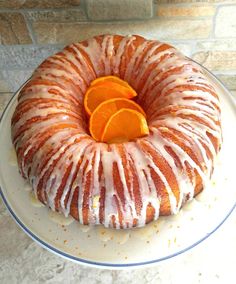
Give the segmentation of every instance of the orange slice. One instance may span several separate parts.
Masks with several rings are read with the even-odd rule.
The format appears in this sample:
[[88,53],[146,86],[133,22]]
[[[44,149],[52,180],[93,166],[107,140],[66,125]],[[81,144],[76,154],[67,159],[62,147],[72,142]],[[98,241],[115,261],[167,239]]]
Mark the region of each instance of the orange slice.
[[92,80],[91,86],[95,86],[96,84],[96,86],[107,82],[113,82],[121,85],[125,87],[131,88],[131,87],[127,82],[123,80],[118,77],[114,76],[103,76],[105,77],[100,77],[96,79],[93,82]]
[[149,134],[149,129],[144,115],[139,112],[135,110],[130,109],[122,108],[110,117],[104,129],[101,140],[102,142],[113,143],[118,143],[127,141]]
[[128,88],[116,83],[112,82],[106,82],[97,86],[90,87],[87,91],[85,95],[84,102],[84,106],[86,111],[88,115],[92,115],[91,114],[99,104],[106,100],[114,98],[132,98],[136,96],[137,96],[137,94],[132,88]]
[[137,111],[143,114],[144,118],[146,115],[142,108],[136,103],[133,101],[128,99],[122,98],[117,98],[113,99],[107,100],[98,105],[96,109],[93,112],[90,118],[89,128],[90,132],[90,133],[94,139],[98,141],[101,140],[101,137],[106,124],[112,115],[122,108],[132,109]]

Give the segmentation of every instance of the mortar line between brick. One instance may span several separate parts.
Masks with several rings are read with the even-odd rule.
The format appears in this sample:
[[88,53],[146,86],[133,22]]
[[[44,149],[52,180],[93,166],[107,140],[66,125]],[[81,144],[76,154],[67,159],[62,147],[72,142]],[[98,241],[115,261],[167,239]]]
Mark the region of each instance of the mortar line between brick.
[[35,23],[36,23],[36,24],[40,22],[40,23],[53,24],[53,23],[56,24],[91,24],[94,22],[88,22],[88,20],[86,19],[79,19],[75,21],[61,20],[61,19],[58,21],[49,21],[33,20],[28,20],[32,23],[30,24]]
[[[184,23],[184,21],[199,22],[202,20],[207,20],[207,19],[211,20],[213,18],[210,16],[208,17],[181,17],[181,20],[180,17],[161,17],[145,18],[147,19],[142,18],[122,19],[124,20],[118,19],[120,20],[102,20],[92,21],[90,20],[86,21],[82,21],[64,22],[65,23],[72,24],[74,23],[83,25],[98,24],[96,25],[103,24],[115,24],[120,25],[124,24],[131,23],[133,24],[142,22],[147,23],[147,21],[155,21],[158,25],[158,22],[167,21],[177,21],[182,20]],[[44,23],[50,24],[54,24],[61,23],[61,21],[59,22],[46,22]],[[39,21],[34,21],[37,22],[41,22]]]
[[[127,23],[131,24],[136,23],[145,22],[149,20],[149,21],[157,19],[156,17],[138,18],[119,19],[115,20],[108,19],[98,20],[94,21],[89,18],[86,11],[86,15],[88,18],[87,22],[81,22],[83,24],[88,24],[86,25],[95,24],[119,24],[127,24]],[[79,22],[75,22],[77,23],[81,23]]]
[[[81,4],[78,6],[68,7],[62,8],[64,7],[58,8],[21,8],[17,9],[5,8],[0,8],[0,13],[13,13],[32,12],[44,12],[55,11],[55,12],[71,10],[81,10],[85,9],[87,5],[85,0],[81,0]],[[160,6],[171,6],[186,7],[190,6],[189,7],[193,6],[193,4],[197,6],[216,6],[220,7],[225,6],[235,6],[235,2],[227,3],[206,3],[202,2],[194,3],[190,2],[188,3],[177,3],[175,4],[167,3],[153,4],[153,8]]]
[[25,21],[28,31],[33,43],[35,44],[37,43],[36,38],[33,31],[32,26],[29,20],[28,19],[26,14],[24,13],[26,12],[22,12],[23,18],[24,16]]
[[[11,47],[17,50],[17,49],[21,49],[22,47],[26,47],[39,48],[48,47],[63,48],[63,47],[68,44],[66,42],[64,43],[42,43],[24,44],[5,45],[0,45],[0,50],[3,50],[9,47]],[[236,37],[223,37],[221,38],[208,38],[190,39],[162,39],[166,41],[166,42],[186,44],[190,44],[196,42],[196,43],[200,42],[215,42],[223,40],[235,40],[236,42]]]
[[156,15],[156,11],[155,6],[153,1],[152,0],[151,9],[151,15],[150,19],[154,19]]
[[[220,38],[203,38],[201,39],[174,39],[176,40],[167,39],[164,41],[175,43],[181,43],[188,44],[201,42],[205,43],[203,42],[209,42],[213,43],[217,41],[219,41],[222,39]],[[225,38],[225,40],[235,40],[236,42],[236,37],[229,37]],[[232,50],[234,50],[233,48]]]
[[[213,16],[195,16],[197,17],[191,16],[157,16],[156,13],[156,9],[152,9],[152,13],[151,17],[143,18],[137,18],[123,19],[115,20],[107,19],[94,21],[88,17],[87,4],[83,4],[86,6],[82,9],[84,11],[86,19],[82,20],[69,22],[70,21],[60,21],[60,23],[89,23],[125,23],[129,22],[132,23],[132,21],[142,21],[146,19],[151,19],[172,20],[203,20]],[[54,12],[65,11],[65,10],[69,11],[73,11],[80,10],[77,8],[68,8],[70,9],[65,8],[64,10],[58,8],[56,9],[20,9],[16,10],[0,9],[0,13],[4,12],[11,13],[20,13],[24,14],[27,18],[29,20],[27,16],[28,11],[29,12]],[[54,21],[50,22],[49,20],[48,23],[57,23]],[[37,20],[33,22],[39,22]]]
[[[86,10],[87,5],[85,0],[81,0],[81,4],[79,6],[55,8],[21,8],[17,9],[5,8],[0,8],[0,13],[14,13],[33,12],[58,12],[62,11],[81,10]],[[174,3],[176,4],[170,3],[162,3],[158,4],[154,3],[153,6],[153,10],[159,6],[173,7],[177,6],[178,7],[192,7],[193,5],[200,6],[215,6],[219,7],[226,6],[235,6],[235,2],[227,3],[208,3],[200,2],[196,3],[190,2],[188,3]]]
[[234,40],[232,41],[236,40],[236,36],[234,37],[221,37],[207,38],[191,39],[174,40],[172,41],[184,41],[189,42],[193,41],[200,42],[206,42],[204,41],[210,42],[214,42],[224,40]]
[[154,6],[163,6],[170,7],[168,6],[175,7],[192,7],[193,5],[197,7],[212,6],[235,6],[235,2],[231,1],[233,2],[224,3],[226,2],[222,3],[218,2],[219,3],[214,3],[198,2],[192,2],[176,3],[154,3]]
[[[1,66],[1,71],[34,71],[34,70],[37,66],[26,67],[24,66],[21,66],[17,67],[10,67],[2,68]],[[4,74],[3,75],[3,79],[5,79]]]
[[216,23],[216,19],[219,12],[219,10],[220,6],[217,6],[216,9],[215,14],[213,18],[213,26],[211,34],[211,38],[215,38]]
[[38,43],[40,44],[34,43],[32,44],[22,44],[6,45],[1,45],[0,43],[0,50],[3,50],[9,47],[13,48],[17,50],[17,49],[21,49],[22,47],[29,48],[27,47],[32,48],[44,48],[48,47],[63,48],[64,45],[59,43],[51,44],[46,44]]
[[83,9],[80,4],[80,6],[69,7],[65,8],[24,8],[16,9],[4,8],[0,8],[0,13],[14,13],[31,12],[59,12],[64,11],[79,10]]
[[154,19],[166,20],[170,21],[171,20],[180,20],[184,21],[186,20],[190,21],[189,20],[193,21],[198,20],[207,20],[207,19],[211,20],[213,17],[213,15],[210,15],[206,16],[155,16]]
[[170,2],[168,3],[159,3],[159,4],[157,3],[153,5],[155,6],[172,7],[193,7],[191,6],[198,7],[203,7],[214,6],[215,4],[215,3],[193,2],[176,3],[172,3]]
[[82,8],[88,21],[89,21],[88,13],[87,8],[87,1],[85,0],[80,0],[80,5]]
[[[160,22],[165,21],[163,18],[155,17],[153,18],[133,18],[121,20],[122,19],[116,20],[104,20],[88,21],[90,20],[84,22],[82,21],[66,22],[64,23],[72,24],[77,23],[75,24],[88,25],[94,24],[99,25],[107,24],[117,25],[128,24],[126,23],[134,24],[142,22],[145,23],[154,21],[158,24]],[[207,18],[211,19],[211,17],[196,17],[190,18],[185,17],[186,18],[182,19],[183,23],[184,21],[199,22],[204,19],[205,21]],[[173,22],[181,20],[178,18],[169,17],[169,18],[165,20],[169,22],[173,21]],[[62,22],[46,22],[44,23],[51,24],[57,24]]]

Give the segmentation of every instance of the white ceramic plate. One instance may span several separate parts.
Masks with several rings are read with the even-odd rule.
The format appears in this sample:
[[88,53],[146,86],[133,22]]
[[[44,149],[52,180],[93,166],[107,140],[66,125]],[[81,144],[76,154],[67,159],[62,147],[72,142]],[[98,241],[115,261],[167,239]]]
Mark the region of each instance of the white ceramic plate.
[[[5,110],[0,123],[0,191],[2,198],[14,219],[29,236],[45,248],[61,256],[83,264],[106,268],[125,268],[133,266],[146,266],[167,259],[171,258],[192,248],[212,234],[225,220],[234,209],[236,193],[234,173],[235,163],[235,142],[236,108],[229,92],[213,75],[206,71],[207,75],[217,89],[222,105],[222,120],[224,141],[220,155],[217,160],[214,174],[212,180],[203,192],[197,198],[185,205],[178,215],[169,217],[162,217],[158,220],[141,229],[119,231],[104,229],[100,226],[89,228],[80,225],[75,221],[67,226],[55,222],[55,216],[51,219],[49,211],[46,207],[33,207],[29,192],[25,190],[25,183],[19,174],[17,166],[12,161],[12,147],[10,135],[10,121],[16,105],[17,92]],[[70,220],[61,220],[65,223],[70,223]]]

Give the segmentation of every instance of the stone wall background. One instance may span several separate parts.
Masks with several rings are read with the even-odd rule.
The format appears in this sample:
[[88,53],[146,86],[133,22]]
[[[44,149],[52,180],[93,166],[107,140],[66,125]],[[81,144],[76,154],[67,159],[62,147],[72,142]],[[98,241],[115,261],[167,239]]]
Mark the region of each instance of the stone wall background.
[[236,92],[236,0],[125,0],[55,0],[51,1],[45,0],[0,0],[0,92],[15,92],[43,59],[59,50],[67,44],[85,39],[96,34],[111,33],[130,34],[134,33],[168,42],[174,45],[187,55],[204,65],[216,74],[235,95]]

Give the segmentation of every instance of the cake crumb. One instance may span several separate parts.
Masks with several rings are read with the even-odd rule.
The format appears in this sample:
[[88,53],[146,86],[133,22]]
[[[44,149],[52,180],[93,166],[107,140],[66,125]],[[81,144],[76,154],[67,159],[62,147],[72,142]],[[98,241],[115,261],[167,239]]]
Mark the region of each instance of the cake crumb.
[[166,127],[159,127],[160,130],[164,132],[168,132],[170,130]]
[[99,203],[100,197],[101,196],[97,195],[93,197],[93,203],[92,207],[95,209],[99,207]]
[[69,242],[66,240],[64,240],[64,244],[67,244]]

